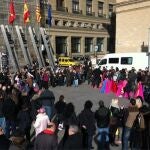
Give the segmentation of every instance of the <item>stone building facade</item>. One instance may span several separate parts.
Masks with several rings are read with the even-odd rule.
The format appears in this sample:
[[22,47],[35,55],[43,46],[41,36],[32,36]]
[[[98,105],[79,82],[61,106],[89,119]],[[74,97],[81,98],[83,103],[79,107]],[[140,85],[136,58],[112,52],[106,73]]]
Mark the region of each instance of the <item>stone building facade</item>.
[[[108,47],[110,35],[108,29],[111,25],[111,16],[114,11],[115,0],[27,0],[28,7],[30,12],[30,23],[27,24],[27,28],[29,26],[33,26],[38,33],[38,26],[35,19],[36,2],[38,1],[40,5],[42,17],[41,22],[41,26],[46,28],[48,34],[49,34],[52,47],[56,55],[65,55],[73,57],[74,56],[84,56],[88,55],[97,56],[101,56],[111,51]],[[21,25],[25,31],[25,27],[23,21],[23,7],[24,1],[14,0],[15,9],[16,13],[16,19],[13,25]],[[4,24],[4,25],[8,24],[9,8],[9,0],[2,0],[0,7],[0,24]],[[46,23],[47,13],[47,4],[50,3],[52,10],[52,24],[49,29]],[[15,44],[18,54],[21,53],[21,49],[19,47],[18,41],[14,33]],[[30,38],[27,38],[29,48],[32,57],[33,47]],[[1,38],[0,47],[1,49],[5,47],[4,41],[0,32],[0,40]],[[19,56],[22,57],[22,55]]]
[[127,0],[117,0],[116,9],[116,52],[147,52],[148,50],[148,34],[150,34],[149,30],[150,26],[150,20],[149,16],[150,12],[150,0],[131,0],[133,1]]
[[110,17],[114,10],[114,7],[115,1],[111,0],[51,0],[50,3],[52,7],[52,13],[53,17],[52,22],[52,26],[50,29],[51,40],[52,46],[56,54],[60,55],[61,54],[66,54],[69,56],[76,56],[95,55],[95,49],[98,56],[106,53],[109,51],[107,46],[108,46],[109,33],[108,32],[108,26],[110,26]]

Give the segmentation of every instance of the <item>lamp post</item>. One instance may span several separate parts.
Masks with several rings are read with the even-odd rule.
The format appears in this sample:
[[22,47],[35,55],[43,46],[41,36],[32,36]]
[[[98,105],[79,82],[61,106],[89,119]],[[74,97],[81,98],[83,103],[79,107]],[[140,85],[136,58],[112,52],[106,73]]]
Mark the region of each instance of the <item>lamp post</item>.
[[148,28],[148,54],[147,52],[148,58],[148,69],[150,73],[150,28]]
[[96,63],[97,65],[97,57],[98,45],[95,45],[94,49],[95,53]]
[[65,56],[68,56],[68,45],[69,44],[65,43]]

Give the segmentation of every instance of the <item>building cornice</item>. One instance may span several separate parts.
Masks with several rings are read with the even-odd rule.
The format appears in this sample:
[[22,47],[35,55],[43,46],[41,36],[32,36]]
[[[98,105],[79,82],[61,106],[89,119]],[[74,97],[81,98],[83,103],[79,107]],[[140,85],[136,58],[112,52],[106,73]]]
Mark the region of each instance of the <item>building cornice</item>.
[[61,13],[57,11],[54,11],[53,13],[53,17],[56,18],[70,20],[75,21],[79,21],[80,22],[81,21],[93,23],[93,22],[98,23],[105,23],[110,24],[110,20],[108,17],[108,19],[104,17],[100,17],[90,16],[85,16],[80,14],[76,14],[64,13],[66,12]]
[[89,36],[92,37],[96,36],[97,37],[109,37],[109,35],[107,31],[105,30],[96,30],[92,29],[91,31],[91,29],[87,29],[86,27],[86,29],[82,28],[73,28],[69,27],[69,28],[58,26],[60,27],[56,26],[52,26],[54,27],[51,27],[49,31],[52,35],[54,32],[56,36],[57,34],[60,35],[60,33],[63,33],[64,36],[64,32],[67,36],[69,34],[73,35],[80,36],[84,34]]
[[149,10],[150,6],[145,6],[143,7],[135,8],[124,10],[117,11],[116,14],[124,13],[125,12],[129,12],[133,11],[140,10],[148,8]]
[[116,3],[116,5],[114,6],[119,7],[133,4],[137,4],[138,3],[150,1],[150,0],[127,0],[129,1],[119,2],[121,3]]

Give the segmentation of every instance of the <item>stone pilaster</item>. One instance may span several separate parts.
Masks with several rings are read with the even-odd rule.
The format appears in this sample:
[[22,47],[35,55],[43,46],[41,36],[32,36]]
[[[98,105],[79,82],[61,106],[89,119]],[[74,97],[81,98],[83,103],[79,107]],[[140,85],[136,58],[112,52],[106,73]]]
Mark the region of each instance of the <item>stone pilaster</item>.
[[65,0],[65,6],[70,14],[71,12],[72,14],[72,0]]
[[67,53],[66,51],[67,55],[67,56],[71,56],[71,36],[68,36],[67,38],[67,42],[66,45],[67,43],[66,47]]
[[109,0],[105,0],[104,5],[104,15],[106,15],[106,18],[109,18]]
[[81,37],[81,55],[83,55],[84,57],[85,53],[85,37],[83,37],[85,36]]
[[107,51],[107,45],[108,37],[104,37],[103,47],[102,51],[105,53],[107,53],[108,49]]
[[93,0],[92,5],[92,12],[96,12],[95,13],[96,18],[98,15],[98,1],[97,0]]
[[79,0],[79,9],[82,10],[82,14],[85,15],[86,15],[86,0]]
[[56,0],[49,0],[49,2],[51,6],[52,10],[56,10]]

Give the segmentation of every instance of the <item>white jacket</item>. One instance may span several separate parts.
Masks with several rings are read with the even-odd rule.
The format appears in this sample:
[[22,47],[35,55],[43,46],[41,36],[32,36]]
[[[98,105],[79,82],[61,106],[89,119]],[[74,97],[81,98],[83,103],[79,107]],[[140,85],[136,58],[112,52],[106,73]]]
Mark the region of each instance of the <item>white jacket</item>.
[[36,136],[40,133],[47,128],[48,123],[50,123],[49,118],[46,114],[47,113],[40,113],[36,116],[36,120],[34,124],[33,125],[34,129],[35,127]]

